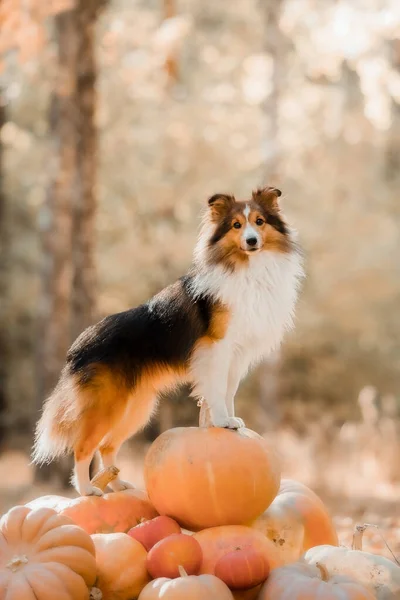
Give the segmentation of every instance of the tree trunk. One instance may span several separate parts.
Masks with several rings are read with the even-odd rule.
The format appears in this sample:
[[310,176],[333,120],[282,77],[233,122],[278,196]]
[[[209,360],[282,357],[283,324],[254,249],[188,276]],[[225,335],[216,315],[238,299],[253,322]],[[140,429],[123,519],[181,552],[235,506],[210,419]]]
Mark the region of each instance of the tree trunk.
[[96,282],[94,258],[95,250],[95,222],[96,200],[95,196],[97,149],[97,133],[95,123],[96,91],[96,79],[97,69],[95,55],[95,33],[96,7],[85,0],[80,0],[76,13],[78,37],[78,48],[79,64],[77,69],[76,92],[76,119],[77,180],[78,192],[74,198],[73,231],[74,238],[73,251],[74,276],[72,298],[72,339],[76,338],[86,327],[92,323],[95,315]]
[[[39,407],[52,390],[58,379],[70,344],[83,329],[92,322],[95,310],[94,232],[95,228],[95,185],[97,142],[94,118],[96,98],[96,68],[94,47],[95,25],[99,10],[104,4],[103,0],[77,0],[75,8],[56,15],[54,19],[58,49],[58,82],[52,98],[50,116],[50,129],[54,147],[53,154],[55,160],[43,216],[43,285],[41,319],[41,352],[39,364]],[[53,472],[58,471],[63,483],[68,483],[67,475],[71,462],[66,460],[64,467],[47,468],[40,471],[39,479],[48,479]]]
[[56,383],[70,343],[72,282],[73,278],[73,257],[72,244],[73,222],[73,202],[78,193],[77,176],[76,124],[77,120],[75,99],[78,52],[77,35],[73,10],[57,15],[54,20],[58,44],[58,81],[51,100],[50,113],[50,131],[52,139],[54,161],[52,165],[51,179],[42,216],[43,268],[42,277],[43,281],[42,302],[41,345],[42,353],[39,366],[40,384],[40,405]]
[[[77,115],[75,98],[76,92],[76,78],[78,59],[78,36],[74,11],[68,11],[55,16],[54,20],[58,47],[58,80],[51,101],[49,121],[53,147],[52,155],[54,159],[51,175],[51,179],[42,216],[43,229],[42,234],[43,251],[42,294],[40,322],[40,351],[38,368],[39,382],[38,409],[53,389],[59,377],[71,339],[71,303],[73,283],[73,204],[78,192],[76,127]],[[60,475],[63,480],[66,475],[57,464],[39,469],[36,474],[38,480],[48,480],[54,472]]]
[[[7,235],[5,221],[5,197],[3,183],[3,149],[0,136],[0,297],[1,303],[0,326],[0,446],[3,443],[6,431],[6,413],[7,409],[6,376],[7,349],[6,330],[5,324],[6,320],[5,310],[7,283],[6,285],[7,271],[6,257],[7,253],[6,243]],[[1,90],[0,91],[0,132],[6,121],[6,110]]]

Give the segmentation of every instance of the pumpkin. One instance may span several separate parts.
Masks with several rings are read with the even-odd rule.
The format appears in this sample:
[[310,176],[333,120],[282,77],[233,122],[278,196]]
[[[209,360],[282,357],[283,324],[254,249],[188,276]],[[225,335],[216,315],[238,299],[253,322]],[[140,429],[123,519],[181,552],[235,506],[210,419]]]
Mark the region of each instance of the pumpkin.
[[252,549],[262,554],[269,566],[271,570],[281,565],[282,563],[275,545],[261,533],[251,528],[244,526],[234,526],[223,526],[206,529],[197,533],[193,536],[199,543],[203,552],[203,559],[200,572],[203,573],[215,574],[215,567],[220,558],[238,549]]
[[227,584],[230,589],[246,589],[254,587],[265,581],[269,573],[269,565],[263,553],[250,547],[251,548],[238,548],[231,552],[224,555],[216,561],[215,570],[215,575]]
[[296,481],[288,479],[282,479],[278,494],[266,511],[252,523],[252,527],[262,532],[275,543],[285,564],[298,560],[301,555],[311,547],[323,544],[338,545],[338,537],[332,519],[320,498],[308,487]]
[[146,564],[148,571],[153,578],[163,577],[172,578],[179,576],[179,566],[183,567],[185,571],[188,575],[195,575],[199,572],[203,557],[200,545],[194,537],[183,534],[174,534],[160,541],[152,548],[148,554]]
[[[74,523],[90,534],[97,533],[126,532],[143,519],[152,519],[158,514],[150,502],[146,493],[135,488],[117,492],[107,493],[102,496],[84,496],[73,499],[51,495],[38,498],[25,505],[31,508],[47,507],[53,509],[60,514],[70,517]],[[117,475],[119,470],[114,467],[110,467],[92,480],[92,484],[103,489]]]
[[57,515],[55,511],[45,508],[33,510],[23,506],[13,508],[0,519],[0,596],[1,600],[76,600],[89,600],[89,589],[94,583],[96,575],[95,548],[89,535],[72,523],[70,519],[64,516]]
[[147,553],[141,543],[124,533],[113,533],[109,534],[96,534],[92,535],[96,551],[97,574],[96,585],[102,592],[102,600],[131,600],[136,597],[150,580],[146,567],[146,561]]
[[232,595],[233,593],[234,600],[257,600],[261,588],[261,584],[257,586],[246,590],[232,590]]
[[211,427],[192,427],[188,428],[175,428],[165,432],[157,438],[150,448],[145,459],[144,473],[147,490],[152,503],[160,514],[167,515],[177,520],[180,525],[192,531],[220,525],[245,524],[255,519],[268,507],[278,492],[280,480],[280,465],[273,450],[267,441],[251,430],[243,428],[236,431]]
[[331,576],[325,567],[321,564],[314,566],[299,562],[279,568],[273,571],[261,588],[258,600],[303,600],[374,600],[374,595],[362,585],[350,578],[336,575]]
[[162,578],[155,579],[144,588],[139,597],[139,600],[233,600],[232,594],[228,587],[220,580],[216,577],[212,575],[188,576],[184,570],[180,567],[180,577],[174,579]]
[[378,600],[400,599],[400,567],[390,560],[382,556],[362,551],[362,535],[368,525],[357,526],[352,549],[323,545],[311,549],[305,554],[304,559],[307,564],[314,565],[318,562],[323,563],[332,575],[341,575],[351,577],[370,590]]
[[128,535],[141,542],[144,547],[148,551],[159,541],[171,535],[181,533],[181,529],[178,523],[169,517],[165,516],[159,516],[149,520],[145,520],[128,531]]

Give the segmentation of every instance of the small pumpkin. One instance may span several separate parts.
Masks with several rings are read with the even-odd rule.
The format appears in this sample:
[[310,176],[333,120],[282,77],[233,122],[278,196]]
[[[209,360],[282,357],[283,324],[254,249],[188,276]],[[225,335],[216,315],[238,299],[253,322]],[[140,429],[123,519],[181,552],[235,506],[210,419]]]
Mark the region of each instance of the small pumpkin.
[[[150,502],[146,493],[140,490],[129,489],[118,492],[106,493],[102,496],[84,496],[72,499],[54,495],[43,496],[32,501],[25,505],[31,508],[47,507],[53,509],[58,513],[70,517],[74,523],[90,534],[99,533],[126,532],[143,519],[151,519],[159,515]],[[97,475],[91,482],[103,490],[111,480],[117,476],[119,470],[114,466]]]
[[259,594],[262,584],[259,585],[245,590],[231,590],[234,598],[234,600],[257,600],[259,595]]
[[311,566],[317,563],[323,563],[332,575],[343,575],[354,579],[374,593],[377,600],[394,600],[400,597],[400,566],[385,557],[371,553],[362,551],[362,536],[368,525],[356,526],[356,531],[354,535],[352,549],[323,545],[312,548],[304,555],[304,561]]
[[203,573],[215,574],[216,563],[225,555],[239,549],[244,550],[253,549],[262,555],[269,566],[271,570],[282,565],[282,561],[274,544],[261,533],[249,527],[233,525],[234,526],[223,526],[206,529],[197,533],[193,536],[199,543],[203,552],[203,559],[200,572]]
[[146,550],[148,551],[161,540],[171,535],[181,533],[181,529],[178,523],[172,518],[165,516],[159,516],[149,520],[145,520],[131,529],[126,533],[143,544]]
[[58,515],[55,511],[47,508],[32,510],[21,505],[13,508],[0,519],[0,600],[55,600],[89,600],[89,588],[94,584],[96,573],[95,550],[93,542],[88,534],[78,527],[67,517]]
[[252,523],[252,527],[264,533],[270,540],[274,542],[282,557],[284,564],[297,561],[303,553],[313,546],[326,544],[338,546],[338,537],[331,517],[323,502],[311,489],[297,481],[282,478],[278,494],[266,511]]
[[159,578],[152,581],[144,588],[139,597],[139,600],[233,600],[232,594],[228,587],[220,580],[216,577],[212,575],[188,576],[184,570],[180,567],[180,577],[172,579],[164,578]]
[[97,574],[96,585],[102,592],[102,600],[131,600],[136,597],[150,580],[146,567],[146,561],[147,553],[141,543],[124,533],[113,533],[109,534],[96,534],[92,535],[96,551]]
[[243,428],[236,431],[212,427],[173,428],[165,432],[157,438],[150,448],[145,459],[144,475],[149,497],[158,512],[176,519],[181,526],[191,530],[197,530],[220,525],[245,524],[255,519],[268,507],[278,492],[280,480],[280,465],[273,449],[265,439],[249,429]]
[[269,565],[263,553],[250,547],[251,548],[238,548],[233,551],[226,554],[217,560],[215,567],[215,575],[227,584],[230,589],[246,589],[254,587],[265,581],[269,573]]
[[202,563],[203,554],[199,543],[194,537],[183,534],[174,534],[159,541],[150,551],[147,556],[146,565],[148,571],[153,578],[163,577],[174,578],[179,576],[179,566],[183,567],[185,571],[188,575],[194,575],[198,574]]
[[324,565],[320,564],[316,566],[306,564],[301,561],[275,569],[271,574],[261,588],[258,600],[301,600],[374,600],[374,595],[363,586],[351,578],[335,575],[330,575]]

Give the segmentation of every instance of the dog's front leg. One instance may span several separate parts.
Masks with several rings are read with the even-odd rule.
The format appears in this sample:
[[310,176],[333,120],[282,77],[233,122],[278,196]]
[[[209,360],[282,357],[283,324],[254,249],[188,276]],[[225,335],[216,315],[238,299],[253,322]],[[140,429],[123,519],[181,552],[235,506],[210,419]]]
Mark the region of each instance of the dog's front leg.
[[236,429],[243,426],[243,421],[234,417],[229,415],[226,404],[226,398],[228,386],[228,381],[230,365],[232,358],[231,344],[225,339],[213,343],[201,345],[195,351],[192,358],[190,367],[193,385],[193,394],[198,398],[204,397],[207,403],[210,413],[210,418],[213,426]]
[[[228,380],[226,398],[226,406],[229,417],[235,417],[235,396],[241,380],[245,375],[247,371],[245,357],[240,354],[236,354],[231,362],[228,376]],[[245,424],[243,420],[236,417],[244,428]]]

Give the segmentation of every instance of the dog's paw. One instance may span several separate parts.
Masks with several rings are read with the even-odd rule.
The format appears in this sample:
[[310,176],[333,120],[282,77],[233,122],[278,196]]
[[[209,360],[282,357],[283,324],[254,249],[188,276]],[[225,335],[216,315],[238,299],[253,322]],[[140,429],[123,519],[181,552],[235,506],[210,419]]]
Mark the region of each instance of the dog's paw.
[[237,429],[245,427],[245,423],[244,422],[241,418],[235,417],[229,417],[228,420],[228,424],[224,427],[231,429]]
[[114,492],[127,490],[128,489],[134,489],[135,486],[130,483],[129,482],[118,479],[116,479],[109,483],[109,485],[112,489]]
[[103,496],[103,492],[101,489],[91,485],[88,485],[78,490],[82,497],[83,496]]
[[212,419],[213,426],[216,427],[231,429],[235,429],[234,430],[245,427],[245,424],[243,420],[239,418],[235,417],[224,417],[222,418]]

